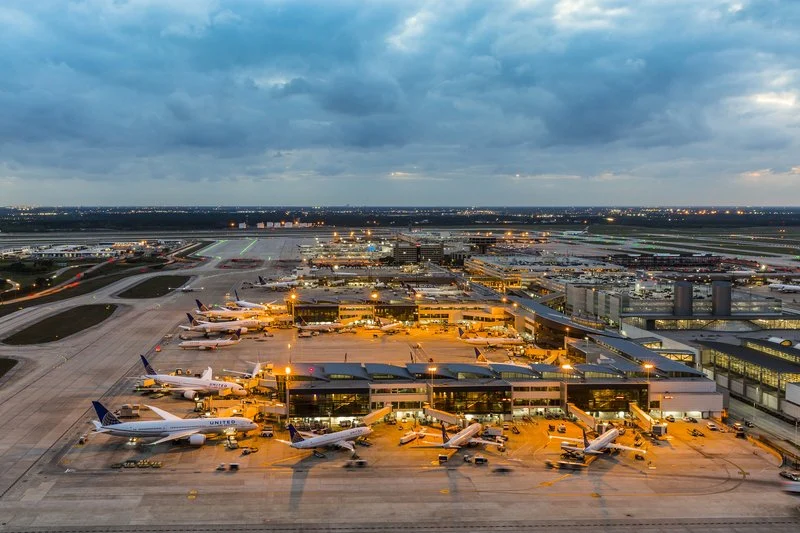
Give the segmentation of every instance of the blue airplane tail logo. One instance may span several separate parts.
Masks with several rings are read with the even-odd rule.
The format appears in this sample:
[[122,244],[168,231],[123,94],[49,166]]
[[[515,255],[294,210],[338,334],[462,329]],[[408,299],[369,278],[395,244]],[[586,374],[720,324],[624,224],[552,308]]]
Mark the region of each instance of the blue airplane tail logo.
[[144,355],[140,355],[141,360],[144,366],[146,375],[156,375],[157,373],[153,368],[145,357]]
[[290,441],[293,443],[301,442],[301,441],[305,440],[296,429],[293,424],[289,424],[288,428],[290,435]]
[[105,408],[101,403],[96,401],[92,401],[93,406],[95,410],[99,420],[102,426],[107,426],[114,425],[122,423],[116,416]]

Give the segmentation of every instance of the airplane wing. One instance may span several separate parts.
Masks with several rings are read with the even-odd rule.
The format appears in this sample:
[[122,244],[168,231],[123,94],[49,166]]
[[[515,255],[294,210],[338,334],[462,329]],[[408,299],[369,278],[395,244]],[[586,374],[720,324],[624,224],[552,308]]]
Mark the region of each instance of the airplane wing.
[[637,448],[629,447],[613,443],[611,443],[606,445],[607,448],[612,449],[631,451],[642,453],[646,453],[646,450]]
[[209,380],[213,379],[213,372],[211,367],[207,367],[207,368],[203,373],[201,377],[201,379],[205,380]]
[[577,438],[562,437],[558,436],[552,435],[548,437],[550,438],[548,439],[556,439],[580,444],[584,444],[584,440]]
[[469,444],[473,444],[492,445],[500,447],[504,447],[504,443],[496,441],[493,441],[476,438],[469,439]]
[[181,418],[168,412],[164,410],[150,405],[145,405],[147,407],[163,419],[166,420],[182,420]]
[[151,446],[159,444],[165,442],[179,439],[188,437],[199,432],[199,429],[194,429],[190,430],[186,430],[178,432],[173,433],[169,435],[151,443],[147,444]]
[[346,440],[342,440],[335,443],[334,444],[339,447],[347,449],[352,452],[356,452],[354,446],[352,442]]

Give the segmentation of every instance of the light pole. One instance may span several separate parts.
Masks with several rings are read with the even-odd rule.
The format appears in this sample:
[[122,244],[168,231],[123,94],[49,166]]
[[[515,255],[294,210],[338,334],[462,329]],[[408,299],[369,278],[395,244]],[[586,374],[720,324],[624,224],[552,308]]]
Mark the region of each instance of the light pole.
[[433,384],[434,374],[437,370],[437,366],[431,366],[427,368],[430,373],[430,379],[431,399],[430,403],[432,410],[434,407],[434,391]]
[[650,408],[650,372],[655,366],[651,363],[646,363],[642,366],[645,368],[647,377],[646,381],[647,385],[647,411],[649,414]]
[[291,374],[291,367],[287,366],[285,368],[285,373],[286,379],[285,383],[286,393],[286,403],[285,401],[286,409],[286,416],[287,426],[289,421],[290,405],[290,395],[289,386]]

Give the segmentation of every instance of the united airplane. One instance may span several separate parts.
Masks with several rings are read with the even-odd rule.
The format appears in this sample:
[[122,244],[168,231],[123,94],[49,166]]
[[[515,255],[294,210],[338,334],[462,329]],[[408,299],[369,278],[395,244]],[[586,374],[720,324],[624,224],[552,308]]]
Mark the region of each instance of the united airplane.
[[314,449],[329,446],[337,446],[348,450],[355,453],[355,449],[353,441],[366,436],[373,432],[369,426],[364,426],[353,428],[319,436],[312,433],[306,433],[298,431],[292,424],[289,424],[290,441],[278,441],[297,449]]
[[245,328],[239,328],[232,336],[226,339],[225,338],[202,340],[187,340],[178,344],[178,347],[182,349],[195,349],[204,350],[209,349],[213,350],[222,347],[230,346],[238,344],[241,340],[240,336]]
[[593,455],[599,455],[610,449],[633,451],[644,454],[647,450],[619,445],[614,442],[620,435],[618,428],[612,427],[591,441],[587,439],[585,431],[583,429],[583,439],[565,437],[549,436],[556,439],[583,445],[583,447],[562,444],[561,448],[569,453],[575,454],[580,456]]
[[263,311],[269,310],[269,306],[275,303],[275,300],[266,304],[263,304],[251,302],[240,299],[238,291],[234,290],[235,299],[233,303],[239,308],[244,309],[253,309]]
[[[448,438],[444,423],[441,424],[441,431],[442,443],[431,443],[423,441],[423,446],[417,447],[429,447],[451,449],[458,449],[464,446],[478,444],[496,446],[500,448],[504,447],[504,443],[492,440],[487,440],[475,437],[481,433],[484,427],[479,423],[474,423],[452,436]],[[421,433],[424,436],[434,436],[434,434]]]
[[183,419],[168,412],[153,406],[146,406],[159,416],[162,420],[122,422],[112,413],[99,402],[93,400],[93,405],[99,420],[92,421],[96,432],[131,438],[149,438],[160,437],[156,441],[147,444],[154,445],[180,439],[187,439],[190,445],[200,446],[205,443],[207,434],[229,434],[239,432],[246,432],[256,429],[257,425],[251,419],[240,417],[208,418],[199,418]]
[[519,345],[524,345],[525,341],[523,339],[516,337],[465,337],[464,331],[459,327],[458,332],[459,336],[458,339],[463,342],[473,345],[478,345],[490,347],[510,346]]
[[255,329],[262,326],[261,320],[253,319],[245,319],[228,321],[212,322],[198,320],[189,313],[186,314],[189,322],[189,326],[179,324],[179,328],[188,331],[197,332],[201,332],[205,334],[215,332],[232,333],[241,330],[241,334],[247,333],[248,328]]
[[248,394],[247,390],[239,383],[217,380],[213,379],[212,367],[209,367],[205,370],[200,378],[185,376],[177,376],[157,373],[150,364],[144,355],[139,355],[144,366],[145,372],[143,379],[153,379],[157,384],[169,386],[169,389],[174,391],[183,392],[183,396],[188,399],[194,399],[198,393],[213,393],[217,394],[225,390],[230,390],[231,393],[237,396],[244,396]]
[[211,308],[205,305],[197,299],[195,299],[198,309],[198,314],[199,314],[207,318],[232,320],[250,318],[258,315],[260,311],[252,309],[225,309]]

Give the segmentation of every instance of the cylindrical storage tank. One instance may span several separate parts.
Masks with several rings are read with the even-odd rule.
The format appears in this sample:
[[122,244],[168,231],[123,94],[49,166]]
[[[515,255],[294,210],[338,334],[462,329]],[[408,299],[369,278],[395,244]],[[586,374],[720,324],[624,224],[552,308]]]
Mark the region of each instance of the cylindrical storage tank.
[[683,281],[674,282],[673,291],[673,311],[675,316],[691,316],[693,313],[693,285],[691,282]]
[[732,284],[728,281],[714,281],[712,284],[712,314],[715,316],[731,316]]

